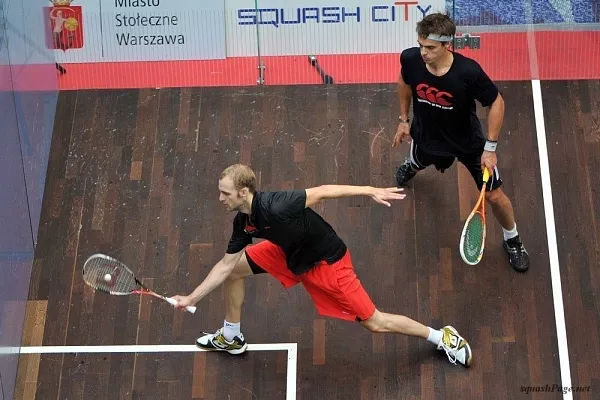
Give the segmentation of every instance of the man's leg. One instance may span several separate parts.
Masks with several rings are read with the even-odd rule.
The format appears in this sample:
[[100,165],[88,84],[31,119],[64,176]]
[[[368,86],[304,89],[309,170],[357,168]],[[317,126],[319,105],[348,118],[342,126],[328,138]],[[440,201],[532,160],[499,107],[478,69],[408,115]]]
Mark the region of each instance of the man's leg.
[[226,312],[223,331],[223,334],[226,340],[231,341],[236,337],[240,335],[241,311],[245,293],[244,279],[249,276],[253,275],[255,272],[249,264],[246,253],[244,253],[229,276],[224,283],[225,307]]
[[502,245],[509,255],[509,263],[516,271],[523,272],[527,271],[530,266],[530,261],[528,253],[524,246],[517,230],[512,204],[507,195],[499,188],[490,192],[486,192],[486,200],[490,205],[494,215],[502,227],[504,240]]
[[416,175],[418,171],[422,170],[433,164],[437,170],[443,172],[452,165],[455,157],[437,156],[426,153],[412,141],[410,151],[410,157],[397,169],[395,177],[398,186],[403,186],[409,182]]
[[419,159],[419,155],[417,151],[417,146],[413,140],[410,144],[410,156],[405,161],[397,170],[395,176],[398,187],[406,185],[419,171],[424,169],[430,164],[425,162],[427,160],[421,161]]
[[275,278],[286,288],[294,286],[299,280],[287,267],[286,257],[281,248],[267,241],[263,241],[255,245],[247,247],[244,253],[230,275],[224,283],[226,316],[223,327],[213,334],[207,334],[197,339],[196,343],[200,347],[208,349],[226,351],[232,354],[239,354],[245,351],[247,347],[246,341],[241,331],[241,310],[244,299],[244,278],[253,275],[267,273]]
[[486,199],[490,206],[495,217],[505,231],[509,231],[515,228],[516,224],[515,222],[514,211],[510,200],[500,187],[494,190],[486,192]]
[[[495,167],[488,182],[486,192],[486,200],[491,207],[494,215],[502,227],[504,240],[503,245],[508,254],[509,259],[509,263],[513,269],[520,272],[524,272],[528,270],[530,265],[529,255],[524,246],[518,233],[512,203],[508,197],[501,188],[503,182],[500,176],[499,169]],[[483,175],[480,156],[458,158],[471,174],[478,188],[481,188]]]
[[469,343],[451,326],[445,326],[440,331],[426,326],[405,316],[380,312],[377,308],[369,319],[358,321],[362,326],[374,333],[394,333],[417,337],[428,340],[432,344],[436,345],[438,350],[444,350],[450,361],[455,364],[458,362],[467,367],[471,365],[472,359],[472,352]]
[[253,270],[250,266],[246,254],[244,253],[234,268],[230,275],[223,284],[225,297],[225,305],[226,313],[223,327],[213,334],[208,333],[197,339],[196,344],[201,348],[226,351],[232,354],[238,354],[242,353],[247,349],[247,345],[241,331],[241,310],[244,299],[245,290],[244,283],[244,278],[254,274]]
[[410,336],[419,337],[425,339],[429,338],[430,329],[424,325],[405,316],[386,313],[381,312],[376,309],[373,315],[369,319],[359,321],[361,325],[372,332],[381,333],[397,333]]
[[302,276],[302,282],[320,314],[339,319],[350,321],[358,321],[363,326],[373,332],[382,333],[395,333],[422,338],[427,340],[446,352],[451,362],[459,362],[468,367],[471,362],[471,350],[468,343],[450,326],[437,330],[428,327],[405,316],[385,313],[378,311],[356,275],[354,270],[349,251],[343,258],[335,263],[330,265],[323,263],[313,268]]
[[225,317],[226,321],[233,323],[240,323],[241,319],[241,310],[245,294],[244,277],[237,279],[228,278],[224,283],[225,301],[226,312]]

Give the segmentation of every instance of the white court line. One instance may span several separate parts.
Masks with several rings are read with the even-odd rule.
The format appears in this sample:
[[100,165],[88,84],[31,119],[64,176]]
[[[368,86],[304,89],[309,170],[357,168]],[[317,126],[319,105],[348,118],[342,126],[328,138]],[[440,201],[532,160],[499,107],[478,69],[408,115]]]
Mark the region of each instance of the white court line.
[[[559,262],[557,245],[551,184],[545,128],[541,88],[539,80],[532,80],[532,89],[539,154],[545,216],[548,244],[551,278],[553,296],[559,358],[561,377],[563,387],[571,387],[571,379],[563,301]],[[572,399],[572,392],[563,394],[563,399]]]
[[[110,345],[108,346],[36,346],[24,347],[0,348],[0,353],[9,354],[55,354],[88,353],[145,353],[178,352],[212,352],[208,350],[201,349],[194,345]],[[273,344],[249,344],[246,351],[287,351],[288,360],[287,370],[286,400],[296,400],[297,376],[297,343],[275,343]]]
[[287,376],[286,395],[286,399],[291,400],[296,400],[297,380],[297,343],[289,343],[288,354]]
[[[59,354],[72,353],[149,353],[172,352],[212,352],[215,350],[207,350],[199,348],[194,345],[109,345],[105,346],[42,346],[20,347],[20,353],[25,354],[48,354],[55,353]],[[296,348],[297,343],[275,343],[271,344],[249,344],[247,350],[250,351],[289,351],[292,347]]]

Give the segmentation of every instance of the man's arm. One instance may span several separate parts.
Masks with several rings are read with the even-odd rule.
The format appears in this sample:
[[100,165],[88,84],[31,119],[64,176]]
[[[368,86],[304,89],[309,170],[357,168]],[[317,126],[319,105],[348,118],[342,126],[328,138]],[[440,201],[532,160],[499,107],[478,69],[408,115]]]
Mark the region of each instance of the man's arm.
[[504,101],[500,93],[499,92],[496,100],[490,105],[488,115],[488,133],[487,137],[489,141],[497,142],[503,122],[504,112],[505,108]]
[[402,71],[399,76],[398,87],[398,91],[400,107],[400,111],[399,122],[397,130],[392,141],[392,146],[395,147],[400,145],[405,140],[409,140],[410,136],[410,132],[409,111],[412,99],[412,93],[411,86],[405,83]]
[[488,117],[488,130],[487,139],[484,146],[484,151],[481,157],[481,165],[491,171],[495,168],[497,164],[496,147],[503,121],[504,111],[504,100],[499,92],[496,98],[489,108]]
[[398,91],[400,107],[400,119],[408,122],[411,102],[412,100],[412,91],[410,85],[406,84],[402,76],[402,73],[400,73],[398,83]]
[[356,196],[369,196],[379,203],[389,207],[390,203],[385,200],[402,199],[406,196],[399,193],[404,189],[400,188],[376,188],[369,186],[334,185],[333,185],[322,185],[322,186],[306,189],[306,207],[309,207],[317,203],[322,200]]
[[489,107],[488,116],[488,132],[487,137],[486,150],[495,151],[495,142],[498,140],[503,121],[505,104],[501,94],[498,88],[477,62],[473,62],[472,68],[468,70],[469,81],[472,82],[470,89],[474,94],[476,100],[480,102],[483,107]]
[[214,266],[201,284],[188,296],[190,305],[194,305],[225,281],[232,271],[240,259],[245,249],[242,250],[234,254],[227,254]]

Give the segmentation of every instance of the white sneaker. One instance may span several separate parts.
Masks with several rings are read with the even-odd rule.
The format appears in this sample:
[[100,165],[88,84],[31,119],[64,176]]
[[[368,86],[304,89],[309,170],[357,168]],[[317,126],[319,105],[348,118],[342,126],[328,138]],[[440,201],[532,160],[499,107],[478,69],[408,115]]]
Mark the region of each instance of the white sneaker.
[[454,364],[458,362],[467,367],[471,365],[472,359],[472,352],[469,344],[464,338],[460,336],[455,328],[451,326],[446,326],[441,329],[443,336],[437,347],[438,350],[444,350],[446,353],[450,362]]
[[245,352],[248,346],[244,339],[243,334],[234,337],[231,342],[227,341],[223,335],[221,327],[214,334],[206,333],[196,340],[196,345],[201,348],[208,350],[213,350],[226,351],[231,354],[240,354]]

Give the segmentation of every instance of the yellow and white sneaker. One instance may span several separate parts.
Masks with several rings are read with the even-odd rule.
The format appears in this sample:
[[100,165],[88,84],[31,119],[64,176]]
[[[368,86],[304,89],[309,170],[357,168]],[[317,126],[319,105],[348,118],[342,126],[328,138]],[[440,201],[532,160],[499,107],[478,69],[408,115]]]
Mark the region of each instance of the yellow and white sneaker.
[[450,362],[454,364],[458,362],[466,367],[470,367],[472,360],[472,352],[470,346],[466,340],[461,336],[459,334],[455,328],[451,326],[446,326],[441,329],[443,336],[437,347],[438,350],[444,350],[446,353]]
[[226,340],[222,332],[222,328],[220,328],[214,334],[206,333],[196,340],[196,345],[201,348],[208,350],[212,350],[225,351],[231,354],[240,354],[245,352],[248,346],[244,339],[243,334],[234,337],[231,342]]

